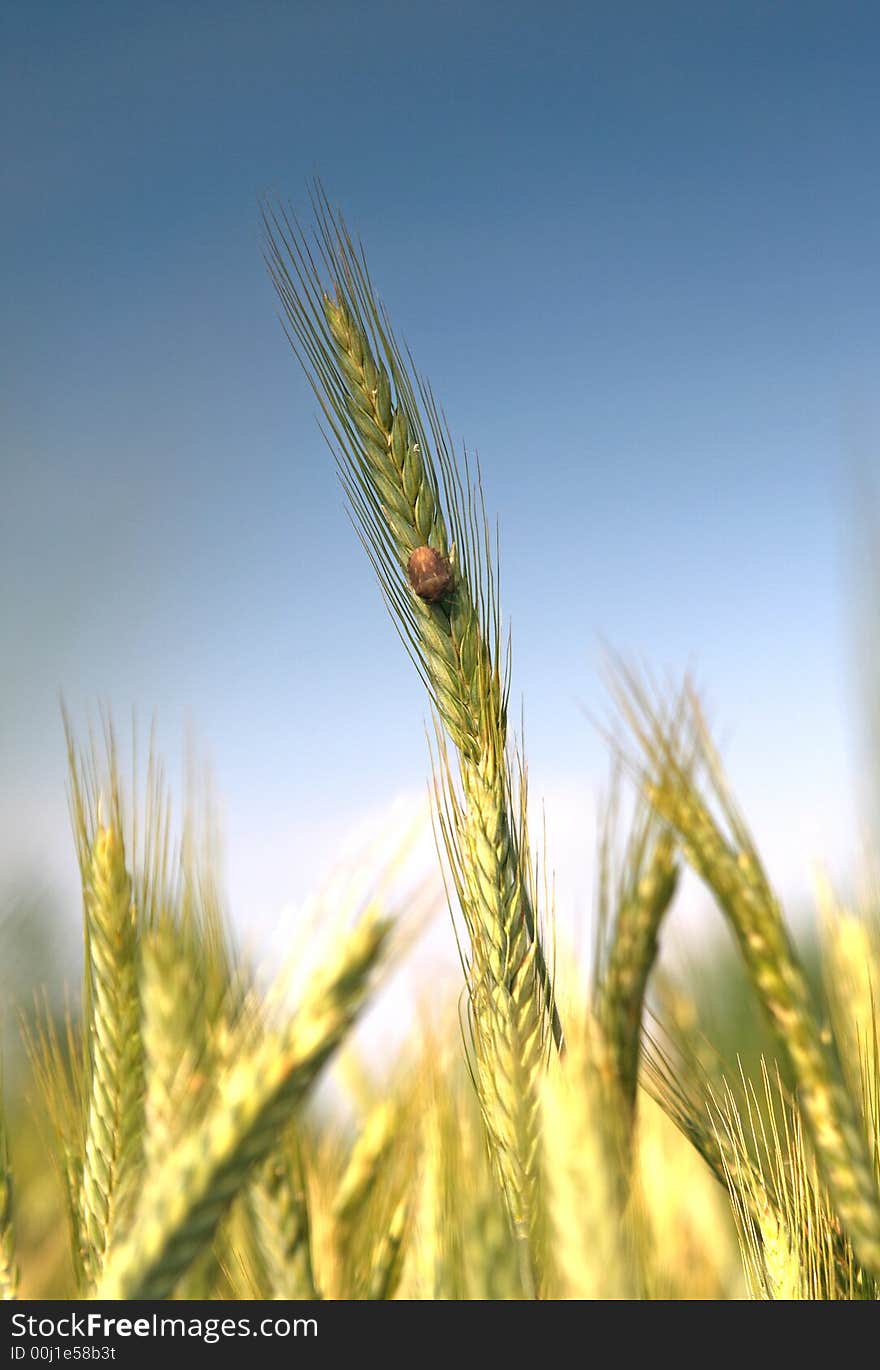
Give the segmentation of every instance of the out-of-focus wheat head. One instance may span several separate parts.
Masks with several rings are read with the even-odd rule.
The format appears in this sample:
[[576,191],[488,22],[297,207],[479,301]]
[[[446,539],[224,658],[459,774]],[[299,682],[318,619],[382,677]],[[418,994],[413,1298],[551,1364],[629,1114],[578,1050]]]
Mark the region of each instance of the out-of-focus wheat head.
[[[288,1129],[322,1067],[349,1032],[385,959],[390,923],[373,905],[352,925],[344,910],[295,1003],[283,982],[259,993],[253,973],[231,951],[213,869],[216,854],[195,842],[188,820],[180,844],[171,848],[169,806],[161,769],[150,756],[144,824],[137,826],[138,805],[123,803],[114,734],[107,728],[103,757],[95,746],[79,757],[71,741],[71,813],[83,877],[86,968],[80,1033],[72,1024],[67,1042],[47,1022],[31,1032],[32,1057],[56,1136],[56,1154],[66,1185],[74,1274],[79,1290],[109,1297],[206,1297],[239,1281],[276,1297],[289,1297],[294,1288],[310,1292],[309,1224],[304,1191]],[[8,1276],[15,1272],[5,1166],[0,1191],[0,1252],[9,1248]],[[252,1258],[231,1250],[225,1224],[254,1238]],[[246,1198],[251,1197],[256,1234],[245,1225]]]
[[[798,1086],[799,1102],[822,1173],[845,1229],[863,1265],[872,1272],[880,1272],[880,1194],[873,1158],[830,1037],[817,1020],[805,975],[752,839],[730,796],[694,691],[687,687],[671,710],[647,683],[621,669],[616,682],[621,708],[641,755],[634,762],[646,795],[660,817],[676,832],[685,856],[710,889],[735,934],[756,995],[763,1006]],[[705,790],[696,777],[700,767],[705,777]]]
[[817,896],[821,920],[823,978],[842,1066],[852,1093],[859,1102],[868,1136],[879,1155],[880,1149],[880,1051],[878,1045],[880,998],[880,922],[877,906],[866,906],[854,912],[838,904],[827,878],[820,877],[817,884]]

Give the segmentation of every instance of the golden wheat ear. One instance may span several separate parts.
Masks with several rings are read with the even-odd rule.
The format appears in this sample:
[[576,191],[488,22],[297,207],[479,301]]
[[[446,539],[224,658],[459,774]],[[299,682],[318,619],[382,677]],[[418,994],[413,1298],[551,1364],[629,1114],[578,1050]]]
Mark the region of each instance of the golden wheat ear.
[[265,1161],[328,1058],[340,1044],[366,1002],[373,975],[382,958],[391,927],[372,912],[351,933],[328,964],[314,976],[293,1020],[286,1027],[267,1031],[250,1048],[241,1050],[216,1085],[216,1095],[199,1126],[184,1136],[161,1169],[146,1183],[127,1235],[110,1254],[97,1294],[106,1298],[165,1298],[212,1239],[218,1224],[256,1166]]
[[[871,1272],[880,1272],[880,1195],[872,1157],[829,1034],[817,1023],[806,978],[751,836],[730,795],[694,692],[686,688],[679,716],[687,726],[669,731],[663,710],[646,685],[631,673],[621,671],[618,682],[619,704],[642,755],[632,761],[642,780],[644,792],[660,818],[677,833],[685,857],[708,886],[734,932],[755,993],[765,1010],[797,1086],[799,1101],[825,1183],[861,1263]],[[694,776],[697,764],[704,769],[708,793],[704,793]]]

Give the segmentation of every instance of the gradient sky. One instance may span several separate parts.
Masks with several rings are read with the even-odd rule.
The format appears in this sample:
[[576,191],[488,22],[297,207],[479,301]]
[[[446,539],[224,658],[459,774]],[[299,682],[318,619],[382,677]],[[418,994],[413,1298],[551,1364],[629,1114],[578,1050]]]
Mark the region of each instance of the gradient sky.
[[534,791],[545,795],[563,903],[588,894],[591,802],[606,774],[603,745],[583,711],[603,709],[602,640],[674,674],[694,664],[724,741],[732,778],[783,886],[796,888],[816,856],[844,862],[853,847],[855,720],[849,633],[851,473],[877,453],[880,259],[880,13],[873,3],[474,3],[49,3],[5,4],[0,25],[2,311],[0,315],[0,857],[8,879],[30,874],[70,890],[59,692],[81,728],[103,702],[119,720],[157,716],[161,748],[174,769],[189,725],[212,766],[225,817],[231,897],[242,921],[269,919],[318,880],[340,838],[425,791],[424,700],[346,517],[311,395],[283,338],[261,257],[258,200],[269,193],[308,210],[307,180],[317,173],[364,242],[378,288],[460,435],[481,457],[489,509],[502,522],[504,602],[514,628],[514,694],[523,697]]

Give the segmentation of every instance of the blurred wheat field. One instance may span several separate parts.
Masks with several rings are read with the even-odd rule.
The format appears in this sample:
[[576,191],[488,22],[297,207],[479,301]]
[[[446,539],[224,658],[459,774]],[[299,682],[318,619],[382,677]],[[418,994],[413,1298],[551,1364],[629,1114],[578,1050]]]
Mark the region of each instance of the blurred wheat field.
[[[213,846],[193,810],[175,837],[164,778],[154,757],[141,795],[127,791],[109,724],[102,743],[79,751],[69,724],[70,808],[82,883],[84,976],[81,999],[61,1024],[47,1012],[28,1018],[29,1103],[10,1106],[0,1128],[0,1291],[4,1297],[283,1299],[876,1299],[880,1293],[880,1053],[875,996],[880,970],[880,926],[870,885],[863,909],[841,908],[829,887],[820,888],[824,993],[812,987],[748,828],[731,795],[693,687],[669,691],[618,663],[612,671],[614,782],[598,853],[597,944],[589,976],[558,948],[527,825],[527,759],[508,725],[510,654],[479,474],[457,455],[435,398],[396,341],[359,250],[318,189],[311,235],[281,210],[265,209],[265,252],[292,344],[320,403],[352,517],[433,713],[434,827],[464,972],[461,1004],[427,1006],[396,1060],[352,1071],[346,1114],[316,1105],[315,1091],[341,1050],[356,1060],[355,1024],[407,950],[408,913],[380,891],[306,932],[268,988],[231,941]],[[773,1047],[758,1065],[723,1063],[696,1028],[684,997],[655,996],[656,1017],[647,1011],[662,934],[685,865],[701,879],[731,933]]]

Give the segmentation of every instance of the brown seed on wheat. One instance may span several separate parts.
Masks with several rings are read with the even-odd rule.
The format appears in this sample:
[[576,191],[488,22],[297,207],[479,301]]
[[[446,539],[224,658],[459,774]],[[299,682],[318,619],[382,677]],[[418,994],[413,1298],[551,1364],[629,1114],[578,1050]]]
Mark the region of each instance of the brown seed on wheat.
[[449,593],[453,585],[453,572],[449,560],[436,550],[428,546],[422,546],[415,549],[409,557],[407,568],[408,578],[413,589],[418,596],[429,603],[437,602]]

